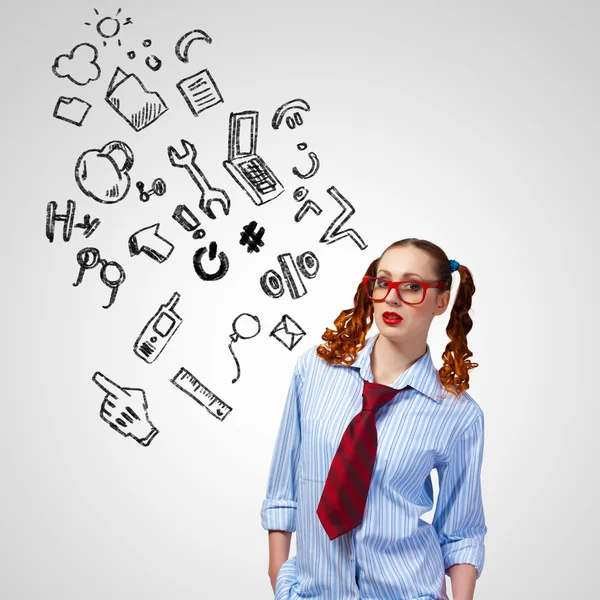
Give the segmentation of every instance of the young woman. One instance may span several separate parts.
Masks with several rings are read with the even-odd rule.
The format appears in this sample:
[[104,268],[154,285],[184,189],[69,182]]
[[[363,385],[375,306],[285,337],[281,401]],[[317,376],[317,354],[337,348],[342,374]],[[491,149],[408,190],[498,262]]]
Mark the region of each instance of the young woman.
[[[445,574],[450,576],[454,600],[473,600],[475,584],[482,572],[485,556],[484,540],[486,531],[480,480],[484,443],[484,414],[468,392],[469,370],[479,366],[471,361],[466,337],[473,324],[468,312],[475,289],[470,269],[449,258],[436,244],[411,237],[394,243],[372,262],[357,289],[352,309],[342,311],[334,323],[337,330],[325,329],[324,344],[302,353],[296,364],[275,446],[261,518],[262,527],[269,531],[269,575],[277,600],[345,600],[365,598],[372,600],[446,600]],[[444,364],[438,371],[433,364],[427,338],[431,321],[448,309],[454,271],[461,277],[446,331],[450,339],[442,356]],[[419,517],[433,508],[433,489],[430,472],[437,468],[439,491],[432,524]],[[296,535],[296,555],[288,559],[293,531]],[[379,333],[367,339],[366,334],[374,321]]]

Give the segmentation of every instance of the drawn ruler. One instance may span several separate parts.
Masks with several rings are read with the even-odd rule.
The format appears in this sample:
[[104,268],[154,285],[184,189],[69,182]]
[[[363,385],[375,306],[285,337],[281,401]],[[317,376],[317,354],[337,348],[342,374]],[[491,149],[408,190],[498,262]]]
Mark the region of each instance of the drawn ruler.
[[191,397],[202,406],[206,408],[212,415],[221,421],[231,412],[232,408],[230,407],[221,400],[185,368],[181,367],[177,374],[170,380],[174,385]]

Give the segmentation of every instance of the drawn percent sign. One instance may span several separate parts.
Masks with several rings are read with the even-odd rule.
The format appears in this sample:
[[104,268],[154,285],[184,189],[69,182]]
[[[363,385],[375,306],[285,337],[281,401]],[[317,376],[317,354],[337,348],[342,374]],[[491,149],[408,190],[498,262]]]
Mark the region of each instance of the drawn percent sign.
[[295,261],[290,253],[286,253],[282,254],[277,257],[283,277],[276,271],[272,269],[265,272],[260,280],[261,289],[271,298],[279,298],[285,293],[284,280],[293,299],[297,299],[305,295],[307,291],[301,276],[311,280],[317,275],[319,268],[319,262],[315,254],[309,250],[296,257]]

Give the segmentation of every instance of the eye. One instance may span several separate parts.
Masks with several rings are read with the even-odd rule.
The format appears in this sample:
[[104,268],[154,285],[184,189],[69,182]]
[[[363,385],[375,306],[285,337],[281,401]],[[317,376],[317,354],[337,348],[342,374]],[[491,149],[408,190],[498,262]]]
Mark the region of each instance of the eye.
[[375,281],[375,287],[387,288],[388,286],[388,281],[384,279],[378,278]]

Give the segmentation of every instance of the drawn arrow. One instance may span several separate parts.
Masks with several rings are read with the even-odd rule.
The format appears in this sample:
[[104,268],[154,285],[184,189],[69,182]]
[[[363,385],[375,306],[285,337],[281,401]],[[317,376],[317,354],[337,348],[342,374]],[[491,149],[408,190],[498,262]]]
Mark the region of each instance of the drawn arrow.
[[164,262],[170,255],[175,247],[169,241],[158,234],[159,222],[135,232],[130,238],[128,243],[130,256],[138,255],[142,252],[154,260],[160,263]]

